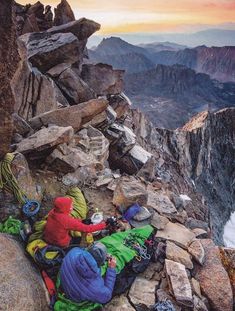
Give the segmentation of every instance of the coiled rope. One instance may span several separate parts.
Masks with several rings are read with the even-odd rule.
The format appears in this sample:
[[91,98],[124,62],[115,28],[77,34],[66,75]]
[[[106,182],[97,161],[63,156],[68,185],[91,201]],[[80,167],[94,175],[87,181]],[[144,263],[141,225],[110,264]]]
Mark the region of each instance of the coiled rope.
[[12,153],[7,153],[4,158],[0,163],[0,189],[4,189],[9,192],[12,192],[14,196],[20,204],[24,204],[26,201],[26,194],[21,190],[15,177],[12,172],[11,168],[11,164],[14,159],[15,155]]

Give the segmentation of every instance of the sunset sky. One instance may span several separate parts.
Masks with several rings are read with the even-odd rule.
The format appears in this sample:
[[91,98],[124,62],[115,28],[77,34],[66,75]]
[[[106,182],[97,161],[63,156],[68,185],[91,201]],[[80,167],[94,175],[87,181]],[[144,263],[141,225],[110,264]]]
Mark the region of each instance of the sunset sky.
[[[221,26],[225,23],[224,28],[231,28],[235,29],[234,25],[227,25],[227,23],[235,23],[235,0],[116,0],[70,0],[69,2],[75,14],[76,18],[84,17],[92,19],[98,22],[102,25],[101,33],[106,34],[137,32],[176,32],[195,31],[207,28]],[[55,6],[61,1],[57,0],[40,0],[44,4],[48,4]],[[19,3],[24,4],[29,3],[31,0],[18,0]],[[31,1],[32,4],[37,1]]]

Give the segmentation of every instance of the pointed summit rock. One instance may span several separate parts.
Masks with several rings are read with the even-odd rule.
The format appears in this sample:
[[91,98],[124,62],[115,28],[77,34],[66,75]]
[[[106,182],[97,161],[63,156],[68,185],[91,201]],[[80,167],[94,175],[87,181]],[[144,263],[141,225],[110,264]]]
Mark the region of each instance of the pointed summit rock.
[[68,22],[75,21],[75,17],[73,12],[69,4],[66,0],[61,0],[60,4],[54,10],[55,16],[54,21],[54,25],[56,26],[68,23]]

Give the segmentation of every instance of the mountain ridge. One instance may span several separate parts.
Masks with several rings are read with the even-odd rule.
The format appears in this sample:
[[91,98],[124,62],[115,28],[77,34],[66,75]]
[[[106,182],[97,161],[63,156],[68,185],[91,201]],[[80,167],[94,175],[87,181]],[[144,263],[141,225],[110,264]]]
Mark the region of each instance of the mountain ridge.
[[[173,50],[171,45],[165,50],[155,51],[160,46],[156,44],[152,47],[148,45],[144,47],[136,46],[124,41],[121,38],[111,37],[106,39],[105,39],[93,50],[89,52],[90,57],[92,61],[104,62],[109,64],[118,69],[125,69],[129,73],[128,67],[131,67],[131,72],[136,71],[132,66],[128,66],[129,56],[125,61],[124,55],[131,53],[135,53],[143,55],[139,62],[143,62],[142,66],[143,70],[146,62],[147,63],[146,70],[152,65],[153,69],[158,64],[168,65],[181,64],[200,72],[208,74],[213,78],[223,82],[235,82],[235,46],[213,47],[208,47],[201,45],[194,48],[189,48]],[[136,72],[140,72],[138,68]],[[113,58],[115,55],[115,61]]]

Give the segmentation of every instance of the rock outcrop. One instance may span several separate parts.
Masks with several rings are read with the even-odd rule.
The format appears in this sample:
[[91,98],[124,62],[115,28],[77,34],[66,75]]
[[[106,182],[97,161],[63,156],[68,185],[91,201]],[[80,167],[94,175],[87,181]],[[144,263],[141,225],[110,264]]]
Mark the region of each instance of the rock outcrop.
[[48,29],[48,28],[52,27],[53,23],[53,14],[51,10],[51,6],[49,5],[44,6],[40,1],[37,1],[34,5],[29,4],[25,5],[21,5],[17,3],[14,3],[15,12],[16,12],[17,31],[18,35],[20,35],[31,32],[43,31]]
[[[81,78],[95,91],[97,95],[109,95],[118,94],[122,92],[123,88],[123,77],[124,71],[120,70],[113,70],[112,66],[111,66],[104,64],[98,64],[94,65],[90,64],[84,64],[82,68]],[[102,77],[106,77],[103,80]]]
[[22,246],[13,238],[4,234],[0,234],[1,267],[0,286],[1,295],[0,299],[1,307],[5,310],[11,310],[18,311],[22,310],[33,311],[50,311],[48,306],[49,300],[47,290],[39,273],[26,256]]
[[49,111],[43,114],[40,114],[34,118],[29,121],[30,125],[35,129],[39,129],[43,126],[47,126],[50,124],[54,124],[60,126],[72,126],[75,131],[79,130],[85,124],[91,120],[97,115],[106,109],[108,105],[108,101],[104,99],[96,99],[85,102],[78,105],[71,106],[64,108]]
[[[100,24],[97,23],[92,20],[90,20],[85,18],[81,18],[81,19],[67,23],[63,25],[57,26],[55,26],[51,28],[46,31],[52,34],[61,33],[71,33],[75,35],[78,39],[79,41],[83,41],[88,39],[92,34],[100,29]],[[86,44],[86,40],[84,43]]]
[[71,33],[57,33],[53,34],[45,32],[39,33],[26,34],[20,37],[20,40],[25,44],[27,51],[27,55],[28,59],[32,66],[38,68],[42,73],[47,71],[56,65],[62,63],[67,63],[72,64],[78,61],[81,61],[83,56],[83,48],[79,47],[79,43],[77,38]]
[[39,114],[55,109],[59,106],[66,106],[68,103],[52,79],[44,75],[37,69],[30,66],[27,61],[23,60],[20,63],[18,68],[12,81],[12,88],[14,93],[15,101],[15,107],[14,111],[20,116],[27,120],[32,118]]
[[191,307],[193,306],[193,300],[191,287],[185,268],[185,266],[181,264],[170,260],[165,260],[167,278],[168,280],[170,288],[171,287],[175,297],[177,301],[181,304]]
[[205,263],[202,267],[198,268],[198,271],[195,277],[199,280],[202,292],[208,299],[213,310],[217,311],[224,310],[233,311],[233,295],[231,286],[229,278],[221,262],[219,250],[214,244],[211,240],[201,240],[202,245],[205,249],[206,257]]
[[54,20],[54,25],[60,25],[65,24],[67,23],[75,20],[75,17],[73,12],[69,4],[66,0],[61,0],[60,4],[58,4],[54,11],[55,15]]
[[0,35],[1,39],[0,48],[0,55],[1,59],[0,70],[0,78],[1,82],[0,91],[0,96],[1,100],[0,107],[0,134],[1,138],[0,155],[0,159],[9,151],[13,129],[13,125],[12,121],[11,116],[14,110],[14,96],[13,96],[10,83],[13,76],[19,60],[19,57],[16,46],[16,34],[14,17],[13,8],[13,1],[3,0],[5,1],[1,1],[0,8],[1,13],[0,26]]
[[65,64],[64,68],[58,68],[58,71],[56,68],[52,68],[47,74],[52,75],[56,82],[59,87],[68,100],[71,104],[76,104],[87,101],[91,99],[96,97],[94,92],[76,73],[71,67],[67,67],[68,65],[69,64]]
[[57,145],[65,143],[69,143],[71,141],[74,132],[72,127],[70,126],[66,127],[50,126],[52,127],[42,129],[22,141],[18,144],[17,151],[21,153],[26,154],[32,155],[34,159],[39,158],[45,153],[46,154],[55,148]]
[[[210,224],[212,227],[215,241],[222,243],[222,234],[221,229],[228,219],[230,214],[234,209],[233,203],[234,201],[234,193],[230,190],[233,183],[235,166],[233,158],[234,153],[235,113],[235,108],[231,109],[225,109],[213,114],[207,113],[203,115],[204,121],[202,121],[202,115],[198,115],[187,124],[180,130],[176,132],[176,139],[178,139],[179,153],[183,155],[179,160],[186,174],[195,181],[198,189],[205,197],[208,202],[210,213]],[[187,148],[182,148],[183,144],[187,141]],[[223,217],[219,216],[221,213],[221,207],[223,211]],[[216,195],[216,201],[214,199]]]

